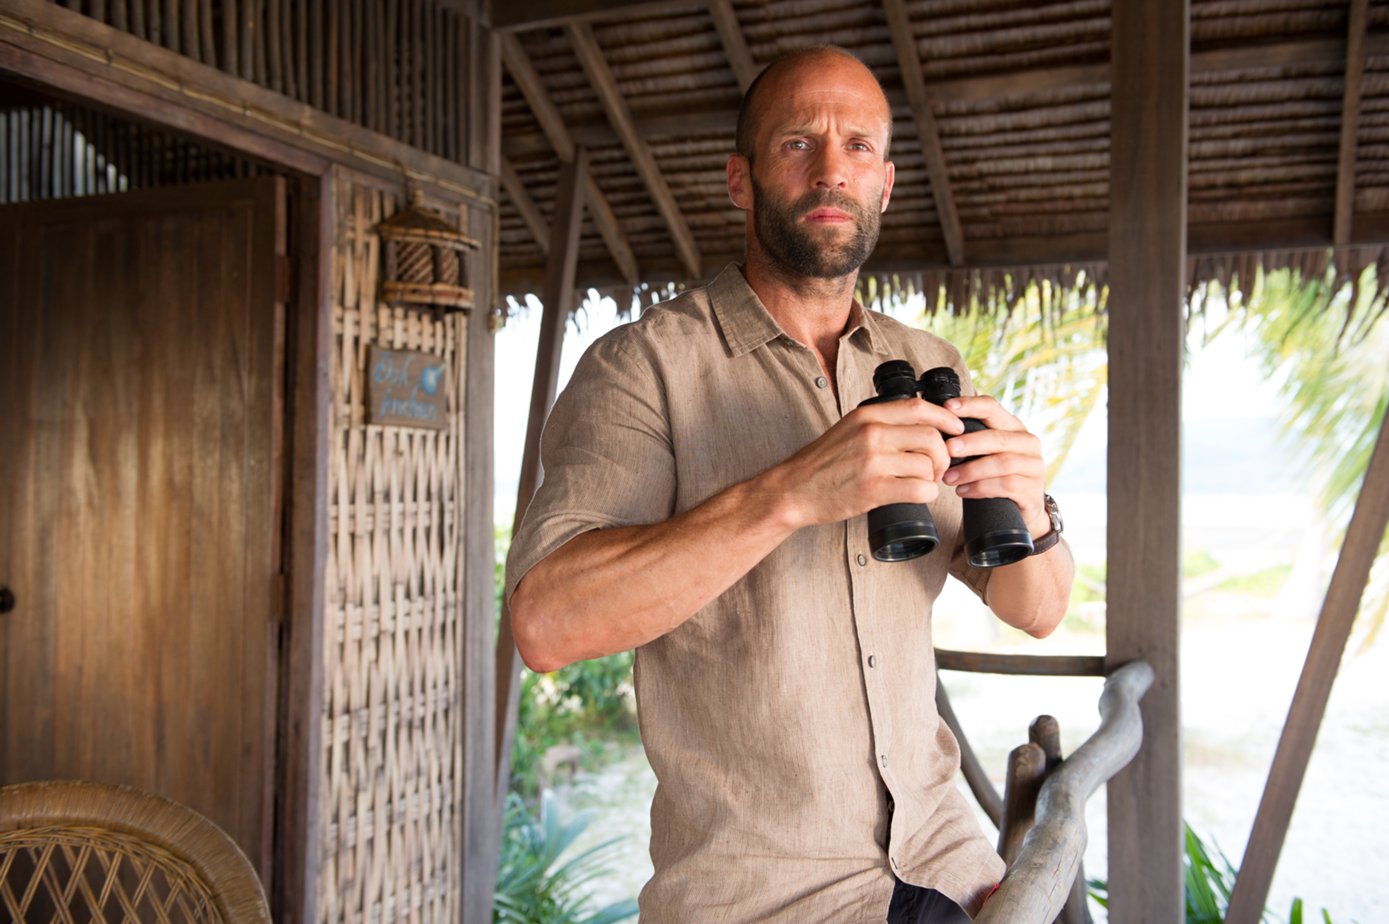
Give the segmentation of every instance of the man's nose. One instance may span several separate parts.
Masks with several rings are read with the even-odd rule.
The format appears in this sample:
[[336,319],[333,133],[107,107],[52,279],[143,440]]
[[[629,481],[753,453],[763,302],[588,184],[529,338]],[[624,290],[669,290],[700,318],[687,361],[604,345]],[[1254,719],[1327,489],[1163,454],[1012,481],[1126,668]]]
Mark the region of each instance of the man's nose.
[[815,165],[814,182],[815,188],[844,188],[847,184],[847,174],[845,168],[843,153],[831,144],[821,147]]

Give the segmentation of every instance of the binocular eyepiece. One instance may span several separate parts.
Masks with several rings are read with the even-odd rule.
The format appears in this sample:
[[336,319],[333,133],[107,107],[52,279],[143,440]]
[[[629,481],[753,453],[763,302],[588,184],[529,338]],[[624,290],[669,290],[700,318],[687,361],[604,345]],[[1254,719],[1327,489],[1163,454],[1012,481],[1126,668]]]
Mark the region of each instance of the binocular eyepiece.
[[[963,526],[966,553],[972,566],[987,568],[1009,564],[1031,555],[1033,548],[1032,538],[1015,503],[1007,498],[980,498],[963,500]],[[909,560],[930,553],[940,542],[929,508],[925,504],[898,503],[875,508],[868,513],[869,543],[875,559],[888,562]],[[951,367],[938,367],[927,371],[918,378],[911,364],[903,360],[892,360],[881,364],[875,369],[873,380],[877,396],[863,401],[862,405],[917,398],[942,406],[948,399],[960,396],[960,379]],[[963,418],[966,433],[987,429],[983,423],[974,418]],[[951,467],[972,460],[952,460]]]

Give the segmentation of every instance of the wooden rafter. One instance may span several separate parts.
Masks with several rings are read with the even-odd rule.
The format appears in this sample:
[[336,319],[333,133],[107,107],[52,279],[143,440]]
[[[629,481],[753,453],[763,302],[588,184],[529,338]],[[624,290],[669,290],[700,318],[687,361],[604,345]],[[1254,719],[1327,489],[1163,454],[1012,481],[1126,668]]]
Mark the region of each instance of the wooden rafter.
[[1334,244],[1343,245],[1349,242],[1353,217],[1356,183],[1357,140],[1360,118],[1362,79],[1365,63],[1365,46],[1368,0],[1351,0],[1346,47],[1345,81],[1339,148],[1333,235]]
[[575,53],[603,107],[610,123],[620,139],[672,236],[682,264],[691,279],[701,279],[701,257],[693,235],[643,136],[637,129],[626,101],[622,94],[591,29],[585,24],[571,24],[567,30]]
[[550,247],[550,231],[539,208],[525,187],[523,181],[509,160],[503,160],[501,167],[501,177],[503,188],[522,217],[542,253],[548,255]]
[[[576,144],[561,114],[548,93],[541,78],[515,35],[503,35],[501,41],[504,64],[518,86],[561,162],[566,164],[573,161]],[[635,256],[606,197],[599,187],[590,170],[586,169],[580,183],[592,217],[620,273],[628,284],[635,286],[639,280],[639,271]],[[548,252],[548,243],[542,243],[531,217],[527,217],[519,196],[511,196],[544,251]]]
[[727,58],[741,89],[745,92],[756,76],[759,70],[749,49],[730,0],[715,0],[710,7],[710,12],[717,30]]
[[950,264],[956,267],[964,263],[964,238],[958,212],[955,205],[938,126],[928,97],[919,53],[904,0],[882,0],[889,31],[895,48],[903,83],[913,114],[923,155]]

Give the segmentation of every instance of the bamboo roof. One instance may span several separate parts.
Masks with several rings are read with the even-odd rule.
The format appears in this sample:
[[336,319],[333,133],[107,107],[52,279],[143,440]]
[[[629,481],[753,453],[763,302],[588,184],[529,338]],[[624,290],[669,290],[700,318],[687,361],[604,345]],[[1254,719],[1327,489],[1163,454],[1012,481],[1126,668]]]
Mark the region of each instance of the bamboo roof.
[[[877,250],[863,271],[879,291],[927,290],[957,308],[975,299],[1005,307],[1029,280],[1104,288],[1108,245],[1110,4],[1105,0],[784,0],[577,3],[552,0],[493,11],[497,27],[505,30],[502,123],[501,293],[514,296],[541,290],[559,170],[580,144],[589,150],[591,180],[579,254],[578,287],[618,294],[707,279],[743,252],[743,215],[727,199],[724,174],[741,88],[759,68],[785,51],[813,43],[842,44],[877,73],[893,106],[896,185]],[[1389,0],[1371,0],[1354,20],[1350,4],[1308,0],[1191,0],[1188,201],[1190,284],[1248,285],[1258,270],[1288,266],[1350,279],[1360,268],[1384,260],[1389,233]]]

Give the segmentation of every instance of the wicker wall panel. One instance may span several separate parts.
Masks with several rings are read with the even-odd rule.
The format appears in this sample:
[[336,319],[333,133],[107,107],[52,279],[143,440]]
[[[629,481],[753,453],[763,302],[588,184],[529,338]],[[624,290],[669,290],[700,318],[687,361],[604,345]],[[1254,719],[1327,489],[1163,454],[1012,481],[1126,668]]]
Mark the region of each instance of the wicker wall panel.
[[[318,884],[320,921],[458,921],[463,866],[460,800],[463,792],[462,736],[464,432],[466,317],[398,309],[378,304],[379,242],[372,228],[404,203],[404,197],[343,173],[337,184],[337,239],[334,282],[333,444],[329,466],[330,536],[326,578],[322,867]],[[449,428],[441,432],[365,424],[366,349],[372,345],[426,351],[449,360]],[[445,218],[467,228],[466,206],[455,205]]]

